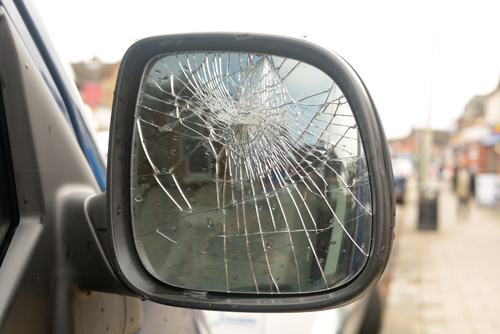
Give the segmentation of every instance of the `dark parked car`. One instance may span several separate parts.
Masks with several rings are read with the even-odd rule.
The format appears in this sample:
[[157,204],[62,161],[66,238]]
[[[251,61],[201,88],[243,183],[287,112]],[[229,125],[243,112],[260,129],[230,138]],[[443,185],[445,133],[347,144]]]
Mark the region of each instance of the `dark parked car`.
[[402,204],[404,201],[404,199],[406,191],[406,183],[407,179],[402,177],[399,177],[395,176],[395,186],[396,202]]
[[405,198],[406,190],[406,185],[407,181],[413,174],[413,163],[410,159],[406,158],[393,158],[392,161],[393,170],[395,182],[395,188],[396,202],[403,203]]
[[[368,321],[368,329],[375,329],[380,318],[375,287],[387,264],[392,247],[395,209],[390,157],[385,136],[369,92],[351,66],[335,53],[304,41],[274,36],[246,34],[195,34],[160,36],[141,40],[130,47],[122,61],[115,90],[107,164],[98,148],[84,114],[84,106],[74,84],[66,73],[31,2],[20,0],[0,0],[0,75],[2,91],[0,105],[0,333],[138,333],[164,326],[162,332],[197,333],[209,331],[201,311],[283,313],[336,309],[345,333]],[[346,321],[350,317],[359,317],[357,321]]]

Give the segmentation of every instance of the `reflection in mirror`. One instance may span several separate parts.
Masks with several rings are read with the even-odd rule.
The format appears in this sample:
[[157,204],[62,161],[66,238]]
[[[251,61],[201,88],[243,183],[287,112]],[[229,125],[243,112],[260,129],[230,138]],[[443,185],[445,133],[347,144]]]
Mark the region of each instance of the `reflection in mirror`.
[[142,262],[148,271],[161,281],[177,287],[210,291],[248,293],[308,293],[330,289],[346,283],[363,268],[370,246],[372,217],[370,189],[366,161],[356,123],[348,103],[341,90],[330,77],[311,65],[291,59],[263,54],[202,52],[162,55],[151,60],[145,71],[137,102],[131,180],[132,221],[136,246]]

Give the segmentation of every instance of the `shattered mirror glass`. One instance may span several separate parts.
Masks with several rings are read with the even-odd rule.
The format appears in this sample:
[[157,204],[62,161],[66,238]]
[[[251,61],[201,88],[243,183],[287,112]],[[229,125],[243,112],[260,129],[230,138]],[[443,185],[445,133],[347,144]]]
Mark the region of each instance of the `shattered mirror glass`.
[[160,280],[174,286],[195,290],[244,293],[310,293],[334,288],[346,283],[361,271],[369,253],[372,224],[370,187],[365,155],[355,119],[343,92],[329,76],[312,66],[296,60],[271,55],[247,53],[199,52],[162,55],[151,60],[146,68],[137,101],[135,120],[131,183],[132,221],[136,247],[143,264],[150,273]]

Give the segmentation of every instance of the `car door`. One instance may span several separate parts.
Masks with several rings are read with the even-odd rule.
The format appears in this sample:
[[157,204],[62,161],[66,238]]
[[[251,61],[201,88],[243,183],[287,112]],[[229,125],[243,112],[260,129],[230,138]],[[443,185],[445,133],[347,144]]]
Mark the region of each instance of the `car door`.
[[115,281],[112,272],[104,260],[102,249],[91,226],[84,222],[83,206],[76,204],[84,198],[102,191],[85,155],[81,150],[60,92],[33,40],[23,19],[13,2],[3,1],[0,10],[0,70],[2,86],[0,113],[2,119],[1,138],[1,218],[0,241],[2,247],[0,273],[0,332],[5,333],[49,333],[136,332],[141,322],[141,305],[139,300],[121,295],[99,293],[99,287],[85,287],[87,278],[104,271],[109,273],[103,284]]

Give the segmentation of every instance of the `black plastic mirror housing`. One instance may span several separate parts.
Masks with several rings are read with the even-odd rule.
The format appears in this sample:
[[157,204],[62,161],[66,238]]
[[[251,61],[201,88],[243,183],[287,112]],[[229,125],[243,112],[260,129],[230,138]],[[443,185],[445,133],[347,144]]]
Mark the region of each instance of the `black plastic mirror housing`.
[[[109,249],[112,265],[125,286],[131,291],[142,298],[169,305],[214,310],[256,312],[287,312],[322,309],[342,306],[362,297],[374,286],[382,274],[389,258],[394,237],[395,205],[393,178],[389,152],[384,132],[377,111],[369,93],[362,81],[349,64],[335,53],[308,42],[302,40],[273,36],[235,33],[237,34],[192,34],[151,37],[140,41],[131,46],[123,58],[118,76],[113,105],[108,161],[107,212]],[[288,215],[288,221],[297,220],[301,229],[301,240],[292,235],[293,230],[285,219],[286,226],[285,231],[288,235],[289,242],[279,250],[272,249],[274,245],[266,239],[268,234],[265,226],[260,221],[258,203],[256,199],[246,199],[243,190],[246,186],[250,195],[257,196],[251,176],[245,179],[247,186],[225,177],[231,172],[224,173],[215,169],[223,170],[224,167],[217,167],[217,163],[230,165],[231,153],[223,160],[218,160],[224,152],[234,151],[234,147],[219,138],[221,133],[241,134],[241,126],[219,125],[234,117],[239,117],[237,109],[235,115],[221,115],[204,104],[199,102],[202,96],[207,96],[214,92],[200,86],[209,86],[210,82],[198,76],[203,66],[197,63],[196,57],[206,59],[210,58],[213,63],[221,65],[213,70],[217,73],[221,71],[223,61],[228,63],[220,78],[228,78],[224,71],[229,71],[231,54],[236,56],[241,67],[234,69],[235,79],[227,80],[235,87],[223,86],[227,91],[224,96],[236,97],[234,101],[246,98],[255,102],[254,97],[262,92],[244,95],[243,91],[249,88],[237,80],[244,81],[242,72],[248,73],[246,65],[242,67],[241,63],[252,64],[265,57],[267,63],[275,69],[274,74],[279,74],[285,61],[292,60],[295,67],[303,64],[319,70],[339,88],[341,98],[335,99],[331,89],[323,93],[329,105],[334,105],[339,100],[345,100],[355,122],[355,126],[349,125],[348,129],[334,143],[333,134],[327,136],[331,142],[331,146],[335,146],[345,138],[347,131],[355,131],[354,138],[349,139],[358,144],[361,154],[355,157],[364,163],[360,170],[347,172],[333,171],[335,182],[339,182],[338,188],[345,192],[349,192],[348,196],[351,200],[354,212],[365,211],[364,219],[369,219],[370,225],[366,230],[368,234],[363,245],[356,243],[357,238],[347,224],[354,226],[361,218],[362,214],[355,214],[353,219],[342,221],[332,208],[339,201],[326,199],[337,196],[336,191],[323,172],[318,172],[318,168],[328,167],[330,162],[342,162],[335,148],[329,149],[323,142],[320,146],[317,142],[326,141],[321,135],[303,125],[303,118],[297,122],[298,135],[280,133],[276,130],[268,130],[277,135],[270,138],[264,137],[265,144],[277,137],[276,143],[286,142],[285,147],[301,142],[301,147],[285,158],[283,163],[277,163],[278,168],[271,163],[257,162],[257,169],[270,169],[263,172],[256,184],[263,187],[260,191],[263,195],[264,210],[268,204],[268,216],[274,219],[273,207],[269,199],[277,199],[283,216]],[[206,144],[208,156],[216,162],[212,167],[214,171],[208,178],[199,173],[194,176],[198,181],[199,187],[210,182],[214,183],[212,191],[218,196],[224,192],[218,188],[219,180],[222,188],[229,184],[237,186],[242,194],[240,200],[236,200],[233,194],[233,202],[227,204],[222,195],[218,205],[214,204],[213,212],[221,212],[230,207],[236,208],[233,216],[228,215],[221,225],[220,232],[211,239],[207,239],[207,243],[217,239],[229,240],[232,236],[229,231],[230,224],[241,218],[241,211],[247,204],[247,211],[254,206],[257,213],[252,213],[252,219],[245,218],[245,232],[248,225],[258,226],[261,231],[256,233],[256,244],[262,243],[262,249],[257,252],[249,247],[248,232],[236,237],[247,237],[247,249],[239,260],[230,259],[230,251],[225,245],[218,263],[211,254],[215,254],[211,249],[207,252],[197,251],[185,257],[203,256],[203,260],[211,261],[212,268],[225,268],[226,281],[220,287],[211,289],[210,283],[204,284],[208,270],[202,266],[198,272],[192,268],[199,268],[193,263],[189,270],[193,283],[183,284],[183,280],[174,277],[184,275],[184,272],[170,272],[178,269],[175,265],[156,270],[149,261],[148,254],[138,243],[148,240],[163,240],[167,246],[165,252],[170,253],[178,249],[185,253],[187,248],[181,248],[181,242],[172,239],[178,228],[168,220],[176,219],[191,228],[193,220],[187,221],[185,217],[199,215],[200,220],[211,221],[202,210],[194,208],[194,200],[184,196],[183,189],[191,189],[189,185],[180,186],[182,182],[171,176],[171,169],[182,163],[182,160],[161,171],[152,153],[148,153],[151,144],[151,139],[146,140],[141,131],[141,122],[146,122],[148,127],[157,128],[163,137],[165,131],[172,131],[172,126],[167,127],[146,119],[136,111],[142,107],[142,97],[148,89],[146,85],[151,76],[147,70],[154,71],[154,59],[161,61],[170,55],[175,58],[184,57],[187,61],[178,67],[180,75],[175,78],[167,75],[161,79],[167,81],[169,86],[161,87],[159,76],[155,83],[162,92],[172,97],[172,103],[167,103],[170,111],[160,113],[163,121],[182,125],[198,135],[189,134],[190,138],[200,140],[199,148]],[[342,278],[342,283],[335,282],[338,276],[336,271],[328,276],[327,264],[323,264],[324,260],[319,253],[327,257],[328,249],[319,245],[334,239],[333,232],[334,226],[328,226],[320,230],[324,237],[327,230],[328,235],[322,239],[313,237],[314,233],[319,236],[318,227],[310,228],[307,224],[315,224],[329,217],[335,221],[335,225],[342,236],[342,245],[351,252],[363,253],[362,261],[347,279]],[[158,183],[157,187],[165,198],[158,205],[174,203],[157,228],[154,222],[148,225],[148,230],[141,235],[141,224],[138,228],[139,204],[134,202],[143,202],[142,192],[138,195],[137,186],[149,187],[149,183],[137,181],[142,170],[141,177]],[[258,266],[258,257],[262,258],[260,265],[268,270],[270,283],[264,288],[257,281],[262,278],[266,279],[266,273],[261,277],[252,269],[253,278],[248,285],[243,284],[238,290],[230,287],[228,264],[238,264],[248,258],[249,263]],[[296,286],[286,286],[288,293],[281,293],[286,289],[278,281],[281,277],[272,274],[276,272],[270,251],[278,252],[284,248],[292,249],[290,257],[295,260],[294,278],[290,281],[297,281]],[[331,212],[323,218],[318,214],[314,213],[306,197],[309,192],[309,198],[315,194],[327,204],[323,207],[329,207]],[[366,186],[370,198],[361,200],[360,195],[353,195],[353,189],[360,190],[361,175],[367,175]],[[202,135],[197,129],[217,115],[221,116],[216,126],[207,127],[206,134]],[[353,261],[354,257],[344,257],[340,254],[335,265],[339,267],[339,262],[344,262],[344,271],[352,269],[347,262]],[[294,246],[298,249],[312,249],[310,258],[295,253]],[[281,206],[280,196],[289,196],[291,204],[289,209]],[[325,159],[318,163],[308,157],[320,154],[315,152],[325,152]],[[291,95],[284,100],[283,104],[296,103],[297,99]],[[302,218],[300,207],[305,207],[311,218]],[[240,153],[232,161],[244,160],[249,154]],[[283,86],[278,95],[291,92],[289,86]],[[308,136],[316,138],[316,144],[311,144],[303,138]],[[315,288],[306,280],[314,281],[314,276],[321,288]],[[269,82],[269,74],[260,74],[262,82]],[[147,233],[153,233],[158,239],[143,239]],[[268,190],[263,190],[274,176],[276,185],[267,186]],[[179,113],[185,112],[189,109],[190,117],[179,117]],[[330,127],[333,121],[331,120],[323,125],[325,132]],[[343,180],[349,173],[353,174],[351,182]],[[196,126],[185,124],[193,121],[193,117],[198,120]],[[174,190],[169,191],[166,179],[171,179],[171,186]],[[282,78],[267,87],[282,83],[286,80]],[[321,194],[319,183],[325,185],[324,195]],[[319,107],[315,114],[323,112],[327,108]],[[278,152],[285,156],[287,149],[281,148]],[[143,161],[145,168],[137,167],[138,161]],[[249,175],[251,168],[245,165],[244,171]],[[309,151],[302,154],[302,148],[306,146]],[[173,87],[179,83],[183,85],[181,89]],[[246,142],[254,144],[254,137]],[[318,121],[315,115],[310,123]],[[268,124],[273,122],[267,114]],[[218,55],[215,62],[212,58],[214,54]],[[347,208],[340,208],[344,215]],[[180,192],[176,200],[174,192]],[[268,103],[268,98],[265,102],[261,99],[259,103]],[[244,138],[250,138],[246,131]],[[272,232],[277,232],[276,224]],[[173,73],[166,64],[169,73]],[[307,104],[307,109],[311,108],[311,104]],[[279,160],[279,156],[270,160]],[[335,114],[332,119],[337,116],[346,116]],[[242,171],[240,179],[244,179]],[[316,107],[322,104],[316,102]],[[337,241],[331,241],[332,246]],[[164,258],[170,258],[167,253]],[[232,167],[225,167],[228,171]],[[143,217],[152,217],[144,214]],[[226,131],[221,129],[226,126]],[[207,226],[201,227],[208,230]],[[347,248],[350,243],[352,248]]]

